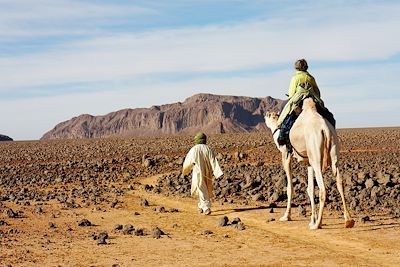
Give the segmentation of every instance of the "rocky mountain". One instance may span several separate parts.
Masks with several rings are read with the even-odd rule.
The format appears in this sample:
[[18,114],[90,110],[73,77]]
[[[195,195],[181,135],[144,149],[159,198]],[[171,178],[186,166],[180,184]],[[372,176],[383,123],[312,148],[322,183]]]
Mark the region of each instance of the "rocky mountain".
[[116,136],[149,136],[179,134],[193,134],[200,131],[210,134],[215,133],[226,133],[239,132],[262,131],[266,130],[263,115],[267,110],[280,110],[284,104],[283,100],[275,99],[270,97],[260,98],[256,98],[240,96],[229,96],[206,94],[197,94],[181,102],[146,108],[124,109],[101,116],[95,116],[84,114],[64,122],[61,122],[48,132],[44,134],[41,140],[58,139],[98,138]]
[[0,134],[0,141],[13,141],[13,139],[5,135]]

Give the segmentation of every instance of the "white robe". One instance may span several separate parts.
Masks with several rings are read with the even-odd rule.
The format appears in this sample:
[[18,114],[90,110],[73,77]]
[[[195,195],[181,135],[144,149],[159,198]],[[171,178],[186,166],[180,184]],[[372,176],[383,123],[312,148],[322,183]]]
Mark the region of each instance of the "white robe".
[[184,161],[183,166],[182,175],[188,175],[193,168],[192,176],[191,193],[192,195],[197,194],[203,190],[207,190],[208,195],[209,199],[213,197],[213,191],[212,178],[213,174],[218,179],[223,173],[213,152],[210,147],[204,144],[197,144],[191,148],[186,157]]

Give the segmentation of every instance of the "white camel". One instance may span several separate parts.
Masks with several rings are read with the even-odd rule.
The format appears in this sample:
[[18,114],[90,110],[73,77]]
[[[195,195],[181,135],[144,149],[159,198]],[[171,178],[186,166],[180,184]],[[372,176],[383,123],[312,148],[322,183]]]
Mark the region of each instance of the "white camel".
[[[330,164],[334,176],[336,176],[337,187],[342,199],[344,211],[345,227],[350,228],[354,226],[354,221],[350,216],[343,192],[343,182],[338,169],[339,144],[337,135],[333,126],[317,112],[315,102],[310,98],[306,98],[303,102],[303,110],[293,125],[289,135],[290,141],[293,147],[293,153],[290,154],[285,146],[280,146],[277,141],[280,131],[277,126],[278,113],[272,112],[267,112],[265,116],[266,125],[271,129],[275,143],[282,154],[282,162],[288,180],[287,189],[288,201],[286,210],[284,216],[280,218],[280,221],[287,221],[291,220],[291,204],[293,193],[291,157],[295,157],[300,162],[304,162],[308,164],[308,184],[307,191],[310,198],[311,206],[311,220],[309,225],[310,229],[316,229],[321,228],[323,211],[326,198],[326,192],[323,177],[322,175]],[[319,190],[319,200],[320,202],[318,216],[316,216],[314,198],[314,174],[315,174]]]

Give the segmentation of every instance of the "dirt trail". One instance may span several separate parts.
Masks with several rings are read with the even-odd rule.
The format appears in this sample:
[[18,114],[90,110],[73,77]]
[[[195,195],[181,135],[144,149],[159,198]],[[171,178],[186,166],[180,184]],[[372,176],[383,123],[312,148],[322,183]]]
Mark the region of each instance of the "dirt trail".
[[[293,209],[294,222],[277,222],[284,209],[283,207],[274,208],[274,214],[265,206],[214,203],[211,216],[205,216],[197,213],[195,198],[167,197],[137,189],[131,191],[121,199],[122,206],[118,208],[105,207],[100,209],[81,208],[72,210],[60,210],[56,203],[44,206],[45,213],[41,215],[26,213],[26,217],[10,221],[9,228],[24,229],[17,235],[11,237],[7,245],[2,241],[1,258],[15,266],[110,266],[117,263],[121,266],[245,266],[251,265],[264,266],[332,266],[336,265],[353,266],[397,266],[400,261],[400,252],[398,248],[398,238],[400,234],[400,225],[398,221],[381,216],[374,216],[370,222],[363,223],[357,222],[356,227],[352,229],[344,229],[340,213],[326,213],[323,230],[312,231],[308,230],[308,218],[299,217]],[[137,228],[144,228],[147,233],[156,226],[163,230],[166,234],[157,240],[148,235],[142,237],[123,234],[112,229],[117,224],[131,224]],[[246,225],[246,230],[238,230],[231,226],[221,227],[217,226],[217,219],[226,215],[230,221],[237,216]],[[110,236],[107,245],[98,245],[88,235],[107,229]],[[87,218],[97,226],[91,227],[78,227],[76,223],[80,218]],[[157,213],[153,210],[157,206],[162,206],[168,211],[174,207],[178,212]],[[139,206],[139,200],[144,198],[149,201],[150,206]],[[145,183],[155,182],[156,177],[141,180]],[[55,223],[57,228],[49,230],[49,222]],[[36,225],[35,230],[28,227],[31,223]],[[277,221],[266,222],[272,219]]]

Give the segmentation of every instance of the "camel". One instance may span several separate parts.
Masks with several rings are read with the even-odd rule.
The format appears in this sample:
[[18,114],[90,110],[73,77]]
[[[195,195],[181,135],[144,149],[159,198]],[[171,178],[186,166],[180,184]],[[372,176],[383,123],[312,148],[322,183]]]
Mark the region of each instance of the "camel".
[[[293,125],[289,135],[289,138],[293,148],[293,152],[289,153],[286,146],[280,146],[277,141],[280,131],[277,127],[277,122],[279,114],[274,112],[267,112],[265,116],[266,126],[272,130],[274,142],[282,154],[282,162],[287,178],[287,191],[288,201],[286,210],[284,216],[280,218],[280,221],[291,221],[291,203],[293,194],[292,173],[292,157],[296,158],[299,162],[303,162],[307,164],[308,176],[308,183],[307,192],[309,196],[311,204],[311,220],[309,226],[312,230],[321,228],[322,224],[323,209],[325,204],[326,196],[326,191],[323,178],[323,174],[330,164],[334,176],[336,179],[337,187],[342,199],[344,212],[345,228],[353,228],[355,221],[351,219],[345,199],[343,189],[343,182],[337,166],[339,154],[339,143],[335,128],[317,112],[316,105],[311,98],[306,98],[303,102],[303,109]],[[314,197],[314,173],[319,189],[319,200],[320,202],[318,216],[316,216]]]

